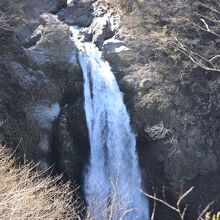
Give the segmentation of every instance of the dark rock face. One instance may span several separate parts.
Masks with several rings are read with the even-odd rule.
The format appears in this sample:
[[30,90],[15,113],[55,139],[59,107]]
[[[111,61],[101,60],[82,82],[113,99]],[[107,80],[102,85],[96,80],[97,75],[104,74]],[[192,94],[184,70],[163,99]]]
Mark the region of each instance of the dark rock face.
[[[187,21],[187,17],[192,15],[199,10],[198,5],[189,5],[187,1],[181,1],[172,5],[170,1],[163,2],[159,1],[151,1],[146,4],[133,5],[130,10],[134,10],[131,15],[123,15],[121,30],[112,33],[113,39],[110,34],[105,40],[105,28],[99,27],[96,33],[96,23],[98,18],[94,17],[90,27],[83,29],[82,33],[87,33],[85,38],[94,42],[103,50],[103,57],[108,61],[118,77],[121,89],[125,94],[125,100],[132,119],[132,124],[137,135],[137,145],[143,177],[149,190],[151,184],[161,189],[165,186],[171,202],[175,201],[181,193],[194,185],[195,189],[185,202],[189,203],[188,218],[193,220],[208,203],[214,200],[215,204],[214,208],[219,209],[219,189],[220,165],[218,160],[220,153],[218,145],[220,124],[218,120],[220,77],[214,72],[205,71],[201,68],[193,66],[188,59],[179,53],[171,44],[170,32],[169,28],[173,28],[173,20],[177,14]],[[183,36],[181,40],[195,47],[195,43],[204,46],[203,50],[207,50],[211,54],[216,54],[217,41],[211,36],[207,37],[206,33],[200,33],[199,38],[190,24],[177,20],[178,34]],[[203,43],[204,41],[213,42],[210,44]],[[163,214],[159,211],[159,219]],[[166,213],[167,219],[172,218]],[[166,8],[168,3],[171,8]],[[172,219],[178,219],[175,215]],[[102,14],[102,18],[106,17]]]
[[[39,25],[39,21],[37,20],[32,20],[34,21],[29,21],[26,25],[22,27],[17,30],[17,38],[21,45],[26,48],[36,45],[36,44],[40,39],[41,35],[37,34],[36,33],[34,38],[32,35]],[[39,37],[36,38],[36,36],[37,36]]]
[[[176,23],[176,34],[180,40],[193,48],[199,45],[199,49],[206,51],[210,54],[217,54],[218,42],[211,35],[208,40],[206,33],[201,32],[199,37],[187,20],[184,16],[196,16],[196,12],[204,13],[204,9],[195,4],[190,6],[186,1],[181,1],[166,9],[165,5],[171,1],[162,2],[156,1],[135,5],[132,14],[124,16],[122,20],[122,33],[126,33],[125,38],[125,46],[131,50],[130,56],[126,54],[120,54],[122,62],[118,63],[113,61],[114,53],[109,57],[104,48],[104,55],[116,70],[118,66],[124,67],[126,72],[124,76],[119,82],[122,90],[125,94],[125,100],[132,119],[132,124],[137,135],[137,145],[142,173],[149,190],[151,184],[161,190],[164,185],[171,202],[176,200],[181,193],[195,185],[195,190],[188,196],[185,202],[189,204],[188,213],[188,219],[196,219],[198,215],[211,201],[215,201],[214,209],[219,210],[220,199],[219,182],[220,172],[219,155],[219,130],[220,124],[218,115],[220,77],[216,72],[208,71],[193,65],[186,56],[177,51],[170,36],[174,24],[172,22],[175,16],[182,16],[182,20]],[[159,5],[153,11],[151,4],[155,6],[155,2]],[[184,11],[178,10],[178,4]],[[160,214],[157,219],[162,219]],[[169,215],[166,219],[172,219]],[[116,58],[119,53],[115,52]],[[203,43],[207,40],[209,44]],[[213,26],[214,30],[218,27]]]
[[82,184],[83,182],[83,174],[85,167],[85,163],[86,165],[88,161],[89,149],[89,142],[88,138],[87,127],[85,119],[84,107],[82,101],[78,100],[78,102],[69,105],[67,104],[63,107],[59,116],[57,123],[57,134],[56,149],[57,161],[57,165],[60,170],[64,171],[67,177]]

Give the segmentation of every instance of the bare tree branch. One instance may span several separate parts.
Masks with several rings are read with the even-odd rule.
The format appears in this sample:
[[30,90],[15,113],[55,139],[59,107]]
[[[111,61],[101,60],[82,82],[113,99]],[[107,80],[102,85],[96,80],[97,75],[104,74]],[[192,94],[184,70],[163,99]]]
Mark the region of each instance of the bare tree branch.
[[177,204],[177,205],[179,208],[180,204],[185,197],[194,190],[194,187],[192,187],[188,190],[178,199]]
[[220,55],[217,55],[208,60],[211,62],[216,59],[219,58],[220,58]]
[[[173,210],[179,215],[181,220],[184,220],[186,212],[188,207],[186,205],[183,210],[181,209],[180,204],[187,195],[193,191],[194,187],[192,187],[184,193],[178,200],[176,204],[176,207],[161,199],[157,198],[156,193],[155,195],[155,192],[153,196],[141,190],[138,190],[141,192],[146,196],[154,200],[154,202],[157,201],[163,204],[169,208]],[[154,217],[155,210],[153,210],[153,215],[151,216],[151,220],[153,220],[152,216]]]
[[[156,200],[154,200],[152,212],[151,216],[151,220],[154,220],[155,216],[156,206]],[[156,194],[156,192],[153,186],[153,189],[154,197],[158,196]]]
[[160,199],[145,192],[141,190],[138,190],[141,192],[146,196],[163,204],[176,212],[179,213],[178,209],[175,207],[164,201]]
[[220,35],[211,30],[208,30],[201,26],[195,23],[193,24],[198,27],[200,29],[211,34],[212,34],[217,37],[220,38]]
[[[189,57],[192,62],[203,69],[208,70],[206,71],[220,72],[220,69],[217,67],[212,63],[213,60],[219,57],[219,55],[215,55],[217,56],[210,59],[209,60],[205,58],[199,54],[194,52],[191,50],[186,46],[181,43],[176,37],[172,35],[175,41],[174,43],[179,50],[181,52],[187,56],[188,57]],[[207,66],[210,65],[211,67]]]

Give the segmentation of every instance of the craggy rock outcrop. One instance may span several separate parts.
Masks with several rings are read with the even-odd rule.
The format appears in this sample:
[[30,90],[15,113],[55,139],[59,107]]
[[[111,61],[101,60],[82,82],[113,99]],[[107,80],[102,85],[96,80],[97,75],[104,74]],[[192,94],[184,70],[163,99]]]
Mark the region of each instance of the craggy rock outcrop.
[[112,8],[110,4],[102,4],[104,3],[98,1],[97,3],[94,3],[94,15],[95,17],[89,29],[88,33],[92,35],[92,42],[94,43],[101,49],[103,44],[105,40],[111,38],[118,33],[120,22],[120,16],[118,12],[115,8]]
[[[66,23],[66,19],[67,19],[67,23],[78,24],[83,27],[80,30],[83,40],[87,41],[91,41],[94,43],[101,49],[103,45],[104,41],[111,38],[118,33],[120,24],[120,15],[118,11],[108,3],[106,3],[102,1],[74,1],[77,3],[73,3],[73,5],[68,6],[66,10],[71,10],[71,14],[69,15],[76,15],[82,11],[88,11],[88,15],[86,18],[83,13],[77,17],[73,16],[71,17],[71,21],[68,21],[68,19],[63,18]],[[79,19],[80,18],[83,20],[79,21]]]
[[[0,70],[1,85],[0,92],[1,96],[0,109],[0,120],[4,123],[1,127],[0,137],[2,142],[12,147],[18,146],[17,152],[20,160],[25,160],[34,159],[35,162],[39,162],[40,168],[46,168],[54,163],[53,152],[53,125],[63,106],[68,102],[73,102],[82,96],[82,74],[76,58],[77,56],[77,50],[70,36],[69,27],[58,20],[57,16],[47,13],[41,15],[38,20],[27,21],[17,24],[16,28],[13,26],[6,29],[2,28],[0,31],[0,61],[1,65]],[[45,5],[37,12],[38,14],[49,11],[56,8],[59,1],[47,1],[49,6]],[[38,10],[37,6],[33,6],[34,10]],[[33,1],[29,1],[28,4],[33,3]],[[25,16],[21,19],[25,20]],[[24,36],[26,40],[22,40]]]

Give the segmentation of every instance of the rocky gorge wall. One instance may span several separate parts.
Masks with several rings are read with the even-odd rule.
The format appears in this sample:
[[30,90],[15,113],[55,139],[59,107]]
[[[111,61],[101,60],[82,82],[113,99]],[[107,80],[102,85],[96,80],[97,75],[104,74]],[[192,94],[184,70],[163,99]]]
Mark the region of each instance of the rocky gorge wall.
[[[181,53],[173,44],[173,36],[208,56],[219,53],[219,38],[209,33],[197,30],[190,22],[196,23],[200,16],[209,13],[201,1],[190,2],[182,0],[175,3],[171,0],[161,1],[129,1],[119,7],[118,3],[89,0],[73,1],[67,6],[66,1],[56,0],[52,1],[42,0],[38,1],[28,0],[21,5],[22,13],[16,12],[23,19],[15,24],[8,22],[9,26],[1,22],[0,35],[0,120],[4,123],[0,128],[0,140],[10,146],[18,147],[18,153],[21,160],[33,159],[40,164],[41,169],[55,164],[56,171],[65,172],[67,177],[82,183],[82,174],[88,160],[89,150],[88,136],[83,107],[83,82],[81,70],[77,58],[77,50],[70,36],[69,25],[80,25],[81,40],[92,41],[103,51],[103,57],[108,60],[115,74],[124,96],[132,121],[132,125],[137,137],[137,147],[142,173],[146,187],[151,194],[152,185],[162,192],[165,186],[166,196],[170,202],[174,202],[182,192],[186,191],[190,186],[195,186],[194,190],[185,202],[189,204],[189,219],[194,219],[210,201],[215,201],[213,208],[219,209],[220,199],[220,186],[219,141],[220,137],[219,108],[220,104],[219,93],[220,78],[218,73],[206,70],[191,63],[188,57]],[[170,220],[179,218],[159,205],[156,218]],[[14,5],[8,5],[7,1],[3,1],[0,5],[1,16],[6,12],[10,19],[9,8],[11,11]],[[218,33],[220,28],[212,24],[208,24]]]
[[[70,111],[74,107],[79,108],[82,97],[83,86],[81,70],[78,64],[77,57],[77,50],[73,42],[70,37],[69,26],[60,21],[54,13],[66,5],[66,1],[34,1],[25,1],[21,6],[22,14],[17,13],[18,8],[14,9],[14,5],[9,5],[7,1],[1,3],[1,13],[7,13],[7,10],[16,14],[17,17],[21,17],[22,22],[12,24],[8,27],[3,23],[1,27],[1,72],[1,119],[3,123],[1,127],[1,141],[9,146],[17,147],[20,160],[28,160],[32,159],[36,162],[38,162],[40,167],[46,168],[54,164],[54,160],[59,160],[55,157],[56,147],[53,145],[54,141],[54,127],[62,132],[63,127],[67,126],[65,123],[65,113]],[[61,160],[67,168],[69,166],[68,161]],[[75,125],[72,131],[79,130],[79,126]],[[84,114],[83,111],[79,112],[74,117]],[[62,143],[64,136],[58,141]],[[82,140],[88,145],[85,138]],[[64,155],[65,149],[62,153]],[[67,147],[72,147],[73,145]]]
[[[148,181],[162,189],[164,185],[173,198],[178,198],[181,193],[195,185],[195,188],[187,200],[189,207],[189,214],[191,209],[191,215],[188,219],[195,219],[204,207],[212,201],[215,201],[215,207],[219,209],[219,157],[219,122],[218,117],[219,95],[219,75],[217,71],[210,71],[201,67],[190,61],[189,54],[181,53],[176,44],[176,38],[188,49],[207,58],[212,57],[219,53],[219,38],[201,28],[201,19],[205,17],[205,21],[213,32],[219,33],[219,27],[216,23],[209,21],[219,16],[210,12],[210,8],[220,9],[213,1],[177,1],[139,1],[139,4],[132,4],[126,8],[131,11],[123,16],[122,27],[124,33],[128,35],[125,40],[126,46],[132,50],[131,57],[127,56],[128,65],[125,76],[120,80],[122,88],[125,92],[125,97],[133,122],[134,127],[138,135],[138,149],[143,173]],[[216,59],[216,70],[220,67]]]

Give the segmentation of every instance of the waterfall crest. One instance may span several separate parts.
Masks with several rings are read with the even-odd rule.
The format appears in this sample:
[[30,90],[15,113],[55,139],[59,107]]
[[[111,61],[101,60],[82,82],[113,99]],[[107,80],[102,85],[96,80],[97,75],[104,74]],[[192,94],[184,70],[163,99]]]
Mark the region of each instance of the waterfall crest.
[[82,43],[77,39],[78,31],[76,27],[71,27],[73,38],[79,50],[79,61],[83,71],[84,81],[84,104],[91,148],[90,161],[85,177],[85,182],[84,186],[87,205],[89,214],[99,220],[106,219],[119,219],[134,220],[132,219],[149,220],[148,200],[140,193],[141,185],[141,178],[136,151],[136,141],[135,136],[131,129],[129,116],[123,101],[123,96],[119,89],[115,78],[108,63],[101,58],[102,54],[94,44],[86,42]]

